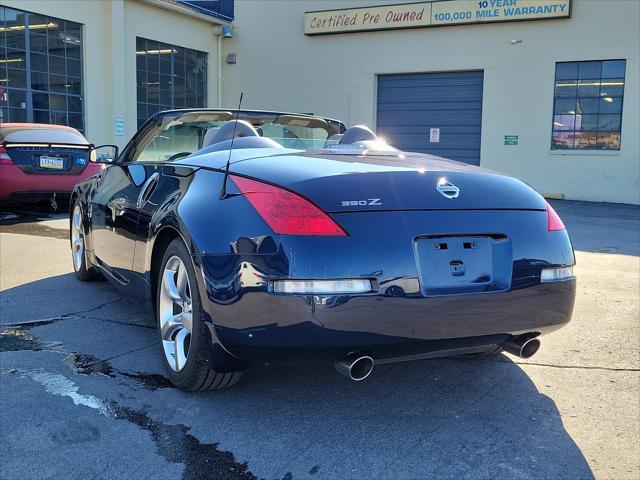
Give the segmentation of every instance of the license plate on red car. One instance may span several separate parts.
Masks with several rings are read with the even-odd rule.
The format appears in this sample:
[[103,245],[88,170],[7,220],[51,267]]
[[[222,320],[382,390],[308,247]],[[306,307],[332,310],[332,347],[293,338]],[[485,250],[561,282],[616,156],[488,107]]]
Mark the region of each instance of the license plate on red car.
[[55,157],[43,155],[44,156],[40,156],[39,164],[41,168],[54,169],[64,169],[64,159],[59,157]]

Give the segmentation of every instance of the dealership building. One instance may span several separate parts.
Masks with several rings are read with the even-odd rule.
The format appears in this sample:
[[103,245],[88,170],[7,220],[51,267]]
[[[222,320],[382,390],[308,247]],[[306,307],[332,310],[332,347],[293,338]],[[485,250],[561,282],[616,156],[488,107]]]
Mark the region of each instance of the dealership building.
[[435,154],[515,175],[549,197],[640,204],[640,2],[635,0],[445,0],[426,2],[303,0],[236,1],[156,0],[0,0],[0,120],[68,124],[82,130],[92,142],[124,144],[147,117],[162,109],[193,107],[234,107],[244,91],[244,108],[279,110],[318,114],[343,120],[347,125],[366,124],[399,149]]

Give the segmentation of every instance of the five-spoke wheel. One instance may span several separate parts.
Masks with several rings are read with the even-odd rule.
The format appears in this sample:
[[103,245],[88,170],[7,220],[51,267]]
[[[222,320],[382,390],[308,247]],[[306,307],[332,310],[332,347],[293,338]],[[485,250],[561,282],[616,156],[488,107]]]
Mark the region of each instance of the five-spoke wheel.
[[82,267],[84,256],[84,238],[82,228],[82,216],[80,207],[77,203],[73,209],[70,228],[71,236],[71,245],[73,266],[75,271],[79,271]]
[[204,311],[199,293],[197,279],[192,258],[184,242],[176,237],[165,248],[162,260],[153,272],[156,289],[157,322],[164,363],[167,370],[167,375],[177,387],[188,391],[221,389],[235,384],[242,375],[242,371],[218,371],[217,367],[226,365],[216,365],[213,354],[214,328],[209,316]]
[[101,277],[95,266],[92,265],[87,261],[86,252],[84,231],[83,222],[83,215],[80,203],[77,199],[73,204],[70,217],[70,243],[73,267],[77,277],[81,280],[85,281],[97,279]]
[[166,263],[162,275],[162,282],[160,287],[159,310],[159,316],[161,335],[165,356],[170,367],[177,372],[181,371],[185,366],[189,352],[193,327],[192,303],[191,298],[191,289],[185,265],[178,256],[171,256]]

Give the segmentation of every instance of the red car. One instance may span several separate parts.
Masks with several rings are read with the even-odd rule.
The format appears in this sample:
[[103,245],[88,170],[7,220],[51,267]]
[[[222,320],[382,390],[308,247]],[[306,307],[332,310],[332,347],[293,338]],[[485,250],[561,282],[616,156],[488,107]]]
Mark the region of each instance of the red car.
[[57,208],[56,199],[67,199],[76,184],[100,172],[104,165],[90,161],[92,145],[80,132],[73,128],[65,126],[42,124],[16,123],[0,123],[0,202],[32,202],[44,200],[50,200],[53,207]]

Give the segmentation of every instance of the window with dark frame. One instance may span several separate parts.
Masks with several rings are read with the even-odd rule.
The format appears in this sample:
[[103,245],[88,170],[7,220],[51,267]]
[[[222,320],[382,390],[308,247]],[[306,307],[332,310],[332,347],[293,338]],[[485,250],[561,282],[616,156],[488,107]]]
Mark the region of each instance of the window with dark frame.
[[138,37],[136,37],[137,105],[137,122],[138,128],[151,116],[159,111],[170,109],[207,107],[207,53]]
[[552,142],[550,147],[555,150],[572,149],[619,150],[621,142],[621,128],[626,64],[626,60],[605,60],[599,61],[556,62]]
[[0,6],[0,122],[20,122],[47,123],[72,126],[84,133],[83,85],[82,64],[82,24],[56,18]]

